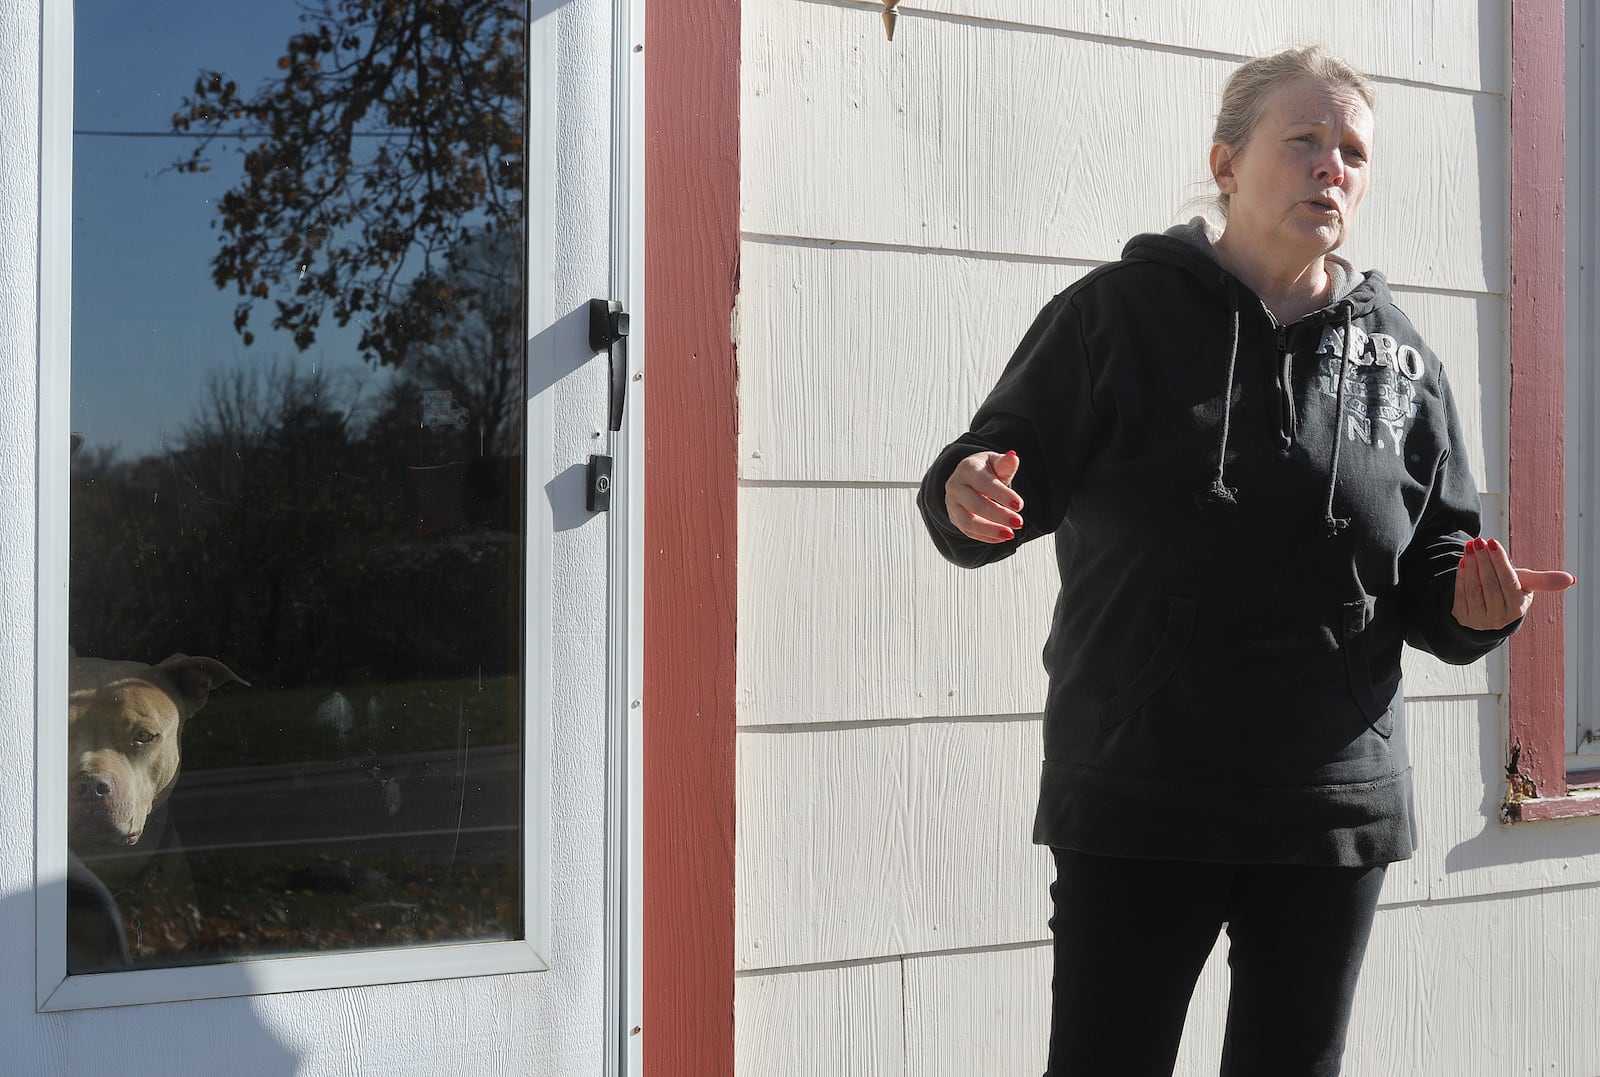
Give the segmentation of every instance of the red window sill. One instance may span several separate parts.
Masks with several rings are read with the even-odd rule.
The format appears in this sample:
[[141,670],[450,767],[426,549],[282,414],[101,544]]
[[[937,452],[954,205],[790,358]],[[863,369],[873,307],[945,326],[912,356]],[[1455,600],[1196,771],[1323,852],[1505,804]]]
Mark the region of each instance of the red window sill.
[[1600,771],[1571,772],[1568,776],[1569,791],[1565,796],[1521,799],[1509,802],[1504,807],[1506,822],[1525,822],[1593,816],[1600,816]]

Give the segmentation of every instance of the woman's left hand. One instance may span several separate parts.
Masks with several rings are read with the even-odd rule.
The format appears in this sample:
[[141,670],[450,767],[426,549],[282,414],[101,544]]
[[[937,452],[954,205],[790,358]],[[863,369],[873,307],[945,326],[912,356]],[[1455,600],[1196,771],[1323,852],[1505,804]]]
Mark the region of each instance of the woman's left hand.
[[1575,577],[1565,571],[1518,569],[1513,566],[1506,551],[1496,540],[1477,538],[1467,543],[1458,569],[1452,613],[1457,622],[1468,629],[1498,630],[1526,615],[1536,593],[1565,591],[1576,583]]

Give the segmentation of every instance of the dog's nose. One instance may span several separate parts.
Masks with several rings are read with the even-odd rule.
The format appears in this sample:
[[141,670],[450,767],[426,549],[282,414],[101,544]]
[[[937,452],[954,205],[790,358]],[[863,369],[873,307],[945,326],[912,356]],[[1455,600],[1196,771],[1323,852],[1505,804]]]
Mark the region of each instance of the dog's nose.
[[85,800],[96,800],[103,799],[110,795],[112,789],[111,782],[103,776],[93,775],[85,775],[78,778],[73,785],[73,792],[77,798]]

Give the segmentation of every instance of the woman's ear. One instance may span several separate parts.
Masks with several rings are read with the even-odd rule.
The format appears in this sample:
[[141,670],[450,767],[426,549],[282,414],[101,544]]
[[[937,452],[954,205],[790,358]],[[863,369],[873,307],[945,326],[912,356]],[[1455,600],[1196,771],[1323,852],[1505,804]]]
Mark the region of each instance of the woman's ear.
[[1231,195],[1237,192],[1237,183],[1234,173],[1234,163],[1235,155],[1231,147],[1224,143],[1213,143],[1210,153],[1209,160],[1212,175],[1220,194]]

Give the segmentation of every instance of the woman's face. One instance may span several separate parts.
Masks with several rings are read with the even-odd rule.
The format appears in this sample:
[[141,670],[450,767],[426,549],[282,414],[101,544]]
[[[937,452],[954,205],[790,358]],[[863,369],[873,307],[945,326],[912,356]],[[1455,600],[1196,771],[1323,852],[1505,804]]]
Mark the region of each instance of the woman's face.
[[1369,181],[1373,115],[1358,93],[1307,77],[1281,86],[1269,95],[1263,114],[1242,149],[1218,143],[1212,148],[1211,165],[1219,189],[1230,196],[1227,229],[1236,239],[1315,257],[1333,251],[1348,239]]

